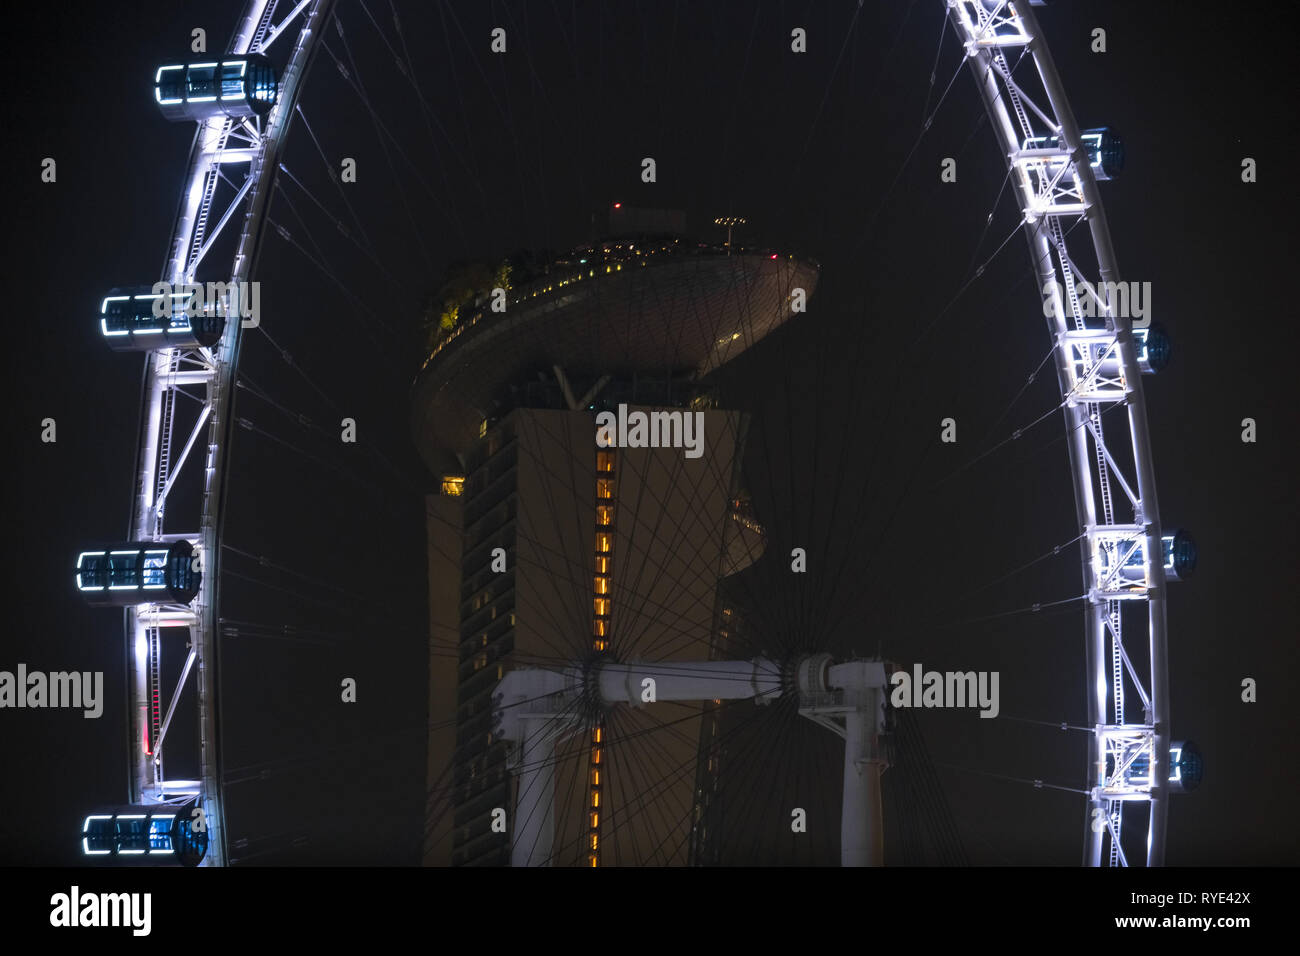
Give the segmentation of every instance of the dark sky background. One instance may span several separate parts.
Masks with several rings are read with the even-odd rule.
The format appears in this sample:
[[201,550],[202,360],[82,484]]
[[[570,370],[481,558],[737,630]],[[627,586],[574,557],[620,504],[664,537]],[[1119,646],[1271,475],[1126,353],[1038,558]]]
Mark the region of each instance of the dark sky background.
[[[222,615],[243,621],[296,624],[310,640],[273,640],[250,628],[223,644],[224,730],[231,837],[249,862],[417,862],[423,822],[425,686],[424,491],[432,487],[407,439],[406,393],[420,359],[415,328],[420,306],[455,258],[496,259],[517,248],[565,249],[588,239],[610,202],[686,210],[691,234],[716,242],[715,215],[748,216],[738,240],[816,258],[824,271],[812,308],[721,376],[725,395],[755,416],[747,471],[776,557],[799,545],[823,557],[804,580],[761,568],[744,583],[773,642],[804,643],[944,668],[1001,670],[1004,715],[1041,721],[1085,721],[1080,611],[988,617],[1078,594],[1077,550],[990,588],[984,586],[1077,535],[1058,415],[953,478],[952,473],[1060,400],[1047,375],[1007,407],[1049,348],[1019,235],[954,304],[954,294],[1016,224],[1006,196],[979,243],[1005,171],[964,69],[920,143],[921,124],[958,66],[948,34],[931,91],[926,89],[943,19],[941,3],[398,3],[423,106],[366,13],[398,44],[387,2],[344,3],[300,102],[325,155],[359,162],[345,207],[302,125],[293,127],[284,161],[308,192],[286,180],[269,213],[292,238],[268,230],[259,268],[267,330],[307,374],[290,369],[260,336],[249,337],[242,372],[276,404],[240,391],[238,410],[266,433],[240,430],[233,445],[227,544],[289,570],[230,555]],[[1145,384],[1164,525],[1192,529],[1201,547],[1196,578],[1169,589],[1173,735],[1195,738],[1206,755],[1206,783],[1170,809],[1170,864],[1296,864],[1296,576],[1291,301],[1294,121],[1284,31],[1223,25],[1209,6],[1059,3],[1038,12],[1081,126],[1111,125],[1125,138],[1127,169],[1102,191],[1124,277],[1152,283],[1155,315],[1174,337],[1173,365]],[[71,563],[82,543],[120,539],[129,517],[141,360],[104,349],[93,317],[111,286],[153,283],[161,266],[193,130],[160,118],[149,90],[156,65],[187,59],[190,29],[207,28],[211,50],[225,45],[238,4],[142,3],[37,12],[6,60],[6,281],[13,294],[5,362],[9,621],[0,640],[0,669],[104,670],[107,702],[97,722],[70,711],[0,711],[0,863],[76,863],[75,829],[89,808],[119,801],[125,788],[121,615],[83,607],[73,594]],[[966,714],[922,715],[932,758],[973,862],[1074,864],[1079,855],[1083,800],[988,775],[1080,785],[1080,735]],[[335,421],[356,417],[362,444],[341,449]],[[958,444],[935,444],[940,418],[958,418]],[[373,113],[335,66],[336,55],[364,85]],[[506,27],[510,53],[489,55],[488,32]],[[341,677],[358,678],[359,703],[338,703]],[[958,158],[958,182],[939,184],[941,158]],[[790,53],[791,27],[808,29],[808,54]],[[641,157],[657,159],[658,183],[640,183]],[[1242,678],[1259,680],[1259,703],[1240,702]],[[1244,156],[1258,160],[1259,183],[1240,182]],[[1095,26],[1107,29],[1109,52],[1088,51]],[[58,160],[57,183],[39,181],[44,156]],[[39,441],[44,417],[57,419],[58,443]],[[1257,420],[1259,442],[1241,443],[1242,418]],[[275,406],[310,415],[313,427],[297,426]]]

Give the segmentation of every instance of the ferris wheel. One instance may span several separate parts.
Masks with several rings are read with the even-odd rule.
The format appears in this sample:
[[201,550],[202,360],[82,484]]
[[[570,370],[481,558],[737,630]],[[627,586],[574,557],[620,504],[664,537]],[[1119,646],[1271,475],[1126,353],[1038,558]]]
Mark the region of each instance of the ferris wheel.
[[[218,712],[223,533],[231,435],[246,422],[233,413],[243,342],[260,325],[254,280],[267,234],[290,235],[269,213],[279,179],[296,179],[283,160],[294,124],[320,149],[301,104],[313,62],[327,56],[370,111],[371,105],[333,0],[248,0],[226,51],[160,67],[153,76],[155,103],[167,119],[197,123],[160,285],[112,289],[101,303],[100,331],[111,349],[146,353],[129,540],[77,556],[77,587],[90,602],[124,608],[132,704],[129,806],[85,819],[85,853],[229,862]],[[1028,320],[1041,302],[1059,388],[1081,560],[1088,700],[1083,863],[1107,865],[1163,864],[1169,794],[1194,787],[1202,771],[1195,745],[1170,736],[1166,587],[1196,567],[1191,537],[1161,528],[1142,382],[1168,362],[1170,345],[1162,327],[1130,317],[1098,184],[1120,174],[1124,147],[1112,129],[1080,129],[1030,3],[1001,0],[946,0],[944,34],[954,34],[1002,153],[1040,300],[1020,295],[1004,335],[1042,336]],[[496,782],[515,789],[504,840],[513,863],[596,862],[601,799],[637,809],[612,827],[654,845],[648,861],[702,860],[709,781],[776,734],[797,752],[806,732],[844,738],[840,849],[845,864],[881,862],[881,737],[902,734],[887,711],[890,662],[831,653],[817,633],[803,633],[778,655],[742,641],[743,659],[717,642],[649,635],[653,604],[678,600],[659,591],[635,593],[636,633],[606,633],[601,601],[620,586],[618,545],[602,549],[602,508],[660,540],[666,513],[680,530],[689,517],[654,503],[650,468],[622,453],[595,457],[588,482],[597,496],[595,524],[576,524],[598,543],[593,567],[543,569],[594,605],[596,630],[572,646],[516,655],[489,690],[488,741],[511,753]],[[622,316],[654,349],[667,383],[659,393],[632,375],[631,404],[718,410],[698,383],[791,318],[793,289],[810,294],[819,282],[816,266],[792,256],[732,246],[730,216],[725,246],[685,254],[669,245],[591,243],[529,275],[494,279],[484,288],[505,293],[504,319],[494,318],[490,294],[469,298],[445,323],[421,373],[441,446],[460,449],[462,471],[474,442],[494,442],[490,395],[477,395],[471,349],[500,349],[507,342],[520,376],[562,351],[544,391],[559,393],[568,412],[618,407],[632,338],[613,332],[586,351],[556,319],[596,288],[601,317]],[[729,498],[718,546],[728,555],[718,579],[739,574],[763,553],[765,533],[727,473],[710,476]],[[199,779],[167,779],[162,755],[181,690],[191,684],[197,705]],[[593,450],[542,422],[530,439],[511,424],[501,440],[546,461],[545,445],[573,460]],[[734,630],[731,609],[679,585],[691,609],[660,627]],[[159,664],[168,627],[190,635],[181,674],[165,702]],[[630,304],[649,297],[698,326],[699,349],[674,325],[671,337]],[[399,25],[389,40],[364,2],[363,12],[407,79],[412,61]],[[468,842],[494,833],[490,800],[466,824],[448,825]],[[676,710],[660,721],[638,710],[647,678]],[[665,806],[670,780],[687,780],[697,798],[682,809]],[[747,426],[740,416],[707,419],[739,449]],[[689,291],[706,270],[730,291],[717,301]],[[461,666],[490,667],[497,659],[455,647]],[[725,713],[732,702],[754,710],[729,729]],[[459,496],[465,479],[442,472],[444,492]],[[590,607],[574,612],[578,631],[590,626]],[[658,777],[636,768],[641,759],[662,764]],[[375,135],[401,153],[381,120]],[[455,785],[437,781],[440,801],[450,800]],[[630,284],[640,268],[658,282]],[[464,620],[480,617],[480,594]],[[555,820],[575,806],[577,820]]]

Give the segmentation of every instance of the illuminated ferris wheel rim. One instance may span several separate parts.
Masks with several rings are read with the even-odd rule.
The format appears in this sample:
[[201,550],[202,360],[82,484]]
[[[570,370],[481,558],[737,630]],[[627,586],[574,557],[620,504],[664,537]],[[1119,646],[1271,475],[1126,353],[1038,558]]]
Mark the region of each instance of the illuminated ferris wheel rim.
[[[1108,175],[1100,136],[1085,144],[1030,3],[1001,0],[946,0],[950,22],[957,31],[1019,197],[1023,227],[1039,286],[1052,308],[1046,308],[1065,417],[1080,537],[1085,595],[1086,676],[1092,737],[1087,768],[1089,801],[1085,829],[1085,864],[1128,864],[1121,840],[1127,804],[1147,802],[1145,851],[1147,866],[1164,861],[1168,797],[1173,784],[1195,786],[1178,765],[1171,766],[1165,585],[1194,567],[1194,551],[1184,533],[1162,535],[1141,374],[1155,371],[1167,356],[1167,343],[1157,342],[1158,328],[1136,328],[1112,299],[1103,309],[1101,329],[1084,322],[1092,313],[1078,292],[1114,288],[1120,276],[1096,179]],[[1147,674],[1141,674],[1125,647],[1121,609],[1130,600],[1146,603]],[[1066,242],[1074,227],[1086,222],[1099,275],[1091,287],[1085,285]],[[1127,445],[1134,475],[1127,481],[1112,451],[1123,449],[1123,440],[1108,442],[1101,415],[1116,405],[1127,409]],[[1015,79],[1005,53],[1014,49],[1033,60],[1046,102],[1036,103]],[[1128,719],[1125,707],[1126,679],[1137,692],[1144,710],[1141,722]],[[1122,523],[1115,514],[1115,484],[1132,507],[1132,521]],[[1188,763],[1200,765],[1187,747]]]
[[[948,21],[957,32],[1020,197],[1025,233],[1041,288],[1056,282],[1055,315],[1048,319],[1061,387],[1088,599],[1086,626],[1090,723],[1096,728],[1089,755],[1089,809],[1084,863],[1127,863],[1119,840],[1127,803],[1147,802],[1147,864],[1160,864],[1164,855],[1170,749],[1164,587],[1168,544],[1162,539],[1141,380],[1150,363],[1145,341],[1122,315],[1106,315],[1105,329],[1087,328],[1079,316],[1078,278],[1066,241],[1074,225],[1086,220],[1102,283],[1119,281],[1111,241],[1091,162],[1035,16],[1024,3],[1001,0],[945,0]],[[218,761],[215,669],[219,558],[232,385],[239,358],[241,321],[229,321],[216,344],[149,352],[130,538],[137,542],[184,538],[196,544],[203,561],[201,590],[189,605],[138,605],[127,610],[127,645],[139,648],[149,629],[170,624],[191,627],[196,678],[201,742],[199,791],[212,837],[208,863],[226,863],[220,767]],[[235,57],[251,61],[274,43],[294,43],[271,106],[254,117],[218,113],[199,120],[163,280],[174,285],[190,283],[214,236],[242,214],[238,245],[229,275],[234,286],[250,278],[262,237],[271,187],[303,81],[333,11],[333,0],[300,0],[280,21],[273,20],[278,0],[248,0],[226,55],[205,68]],[[202,429],[208,434],[200,534],[161,535],[163,504],[175,472],[184,464]],[[177,461],[158,465],[170,448],[169,391],[180,384],[204,384],[207,398],[198,424]],[[1149,673],[1143,678],[1124,649],[1118,607],[1132,600],[1146,601]],[[1098,408],[1126,406],[1134,479],[1126,482],[1107,444]],[[131,800],[176,798],[145,756],[137,753],[131,767]],[[212,196],[220,170],[247,163],[244,184],[223,216],[209,229]],[[1016,84],[1004,54],[1016,49],[1033,61],[1048,101],[1038,105]],[[1110,480],[1114,479],[1133,505],[1134,521],[1117,523],[1111,509]],[[1140,723],[1124,720],[1124,677],[1137,688],[1145,712]],[[132,740],[149,739],[144,707],[134,708]],[[135,702],[143,703],[144,665],[136,653]],[[1043,124],[1048,136],[1036,135],[1035,120]],[[1105,507],[1098,514],[1097,485]],[[1101,858],[1109,837],[1109,861]]]
[[[199,712],[200,780],[180,795],[200,798],[208,835],[207,865],[222,865],[227,862],[225,818],[218,741],[216,666],[217,662],[218,578],[226,458],[223,452],[231,433],[231,391],[238,363],[242,326],[238,309],[229,309],[219,341],[191,340],[184,346],[149,352],[142,385],[143,415],[139,436],[136,489],[129,532],[133,542],[185,537],[197,547],[202,571],[199,592],[187,606],[140,605],[126,609],[127,646],[136,648],[131,684],[133,689],[129,799],[134,803],[176,800],[173,784],[161,778],[161,745],[168,726],[150,736],[147,667],[156,648],[157,627],[189,626],[192,648],[174,695],[178,696],[190,673],[194,673]],[[175,289],[190,285],[214,239],[229,225],[240,230],[229,277],[236,291],[251,277],[263,233],[267,203],[300,88],[334,4],[332,0],[301,0],[276,22],[276,0],[248,0],[226,54],[206,62],[157,70],[154,96],[166,116],[199,119],[161,280]],[[161,535],[166,496],[178,471],[189,461],[201,433],[207,434],[199,534]],[[177,386],[204,385],[205,395],[197,423],[176,460],[171,459],[171,403]],[[293,43],[285,68],[269,97],[255,86],[255,75],[266,68],[262,54],[274,43]],[[236,195],[220,217],[211,223],[215,191],[229,170],[246,169]],[[211,89],[195,97],[189,71],[201,68]],[[201,118],[187,116],[185,109],[209,110]],[[164,84],[180,79],[175,92]],[[153,742],[153,748],[138,746],[140,740]]]

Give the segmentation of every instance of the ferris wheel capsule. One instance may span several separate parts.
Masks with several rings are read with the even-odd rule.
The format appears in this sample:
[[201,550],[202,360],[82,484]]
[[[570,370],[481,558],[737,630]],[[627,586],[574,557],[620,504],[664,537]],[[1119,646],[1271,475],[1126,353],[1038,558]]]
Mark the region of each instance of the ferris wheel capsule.
[[174,121],[201,121],[216,116],[247,117],[267,115],[277,101],[277,79],[274,67],[266,57],[256,54],[245,54],[203,62],[166,65],[156,69],[154,84],[155,99],[164,117]]
[[[1102,181],[1116,179],[1123,169],[1125,158],[1124,146],[1120,137],[1108,127],[1080,131],[1080,143],[1089,158],[1089,164],[1096,179]],[[1026,138],[1022,147],[1026,150],[1044,150],[1061,149],[1061,141],[1058,134]]]
[[82,854],[88,858],[107,858],[115,864],[196,866],[203,859],[208,849],[207,829],[196,821],[201,818],[195,811],[196,799],[183,804],[153,804],[125,806],[87,815],[82,824]]
[[1186,580],[1194,571],[1197,563],[1198,550],[1192,535],[1184,529],[1178,529],[1162,536],[1162,555],[1166,579],[1174,581]]
[[77,589],[85,601],[92,606],[133,606],[143,603],[189,603],[199,591],[201,575],[193,546],[188,540],[169,542],[134,542],[119,544],[100,550],[81,551],[76,561],[75,580]]
[[[1171,792],[1178,793],[1190,792],[1196,789],[1202,781],[1204,773],[1204,761],[1200,748],[1191,740],[1173,740],[1169,746],[1169,771],[1168,784]],[[1141,753],[1133,759],[1126,776],[1129,783],[1139,784],[1147,782],[1150,774],[1150,756],[1146,753]]]
[[1160,323],[1152,322],[1148,327],[1132,329],[1137,348],[1136,359],[1139,367],[1144,374],[1153,374],[1165,368],[1169,363],[1173,349],[1171,338]]
[[114,288],[102,299],[99,320],[100,330],[107,345],[115,351],[150,351],[168,348],[210,347],[220,340],[225,324],[224,309],[193,309],[191,292],[154,293],[151,287]]

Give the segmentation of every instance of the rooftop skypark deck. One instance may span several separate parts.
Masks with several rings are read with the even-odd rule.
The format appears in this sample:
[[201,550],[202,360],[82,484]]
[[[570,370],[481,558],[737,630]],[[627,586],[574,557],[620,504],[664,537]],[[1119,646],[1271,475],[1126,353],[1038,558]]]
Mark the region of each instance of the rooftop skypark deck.
[[491,416],[504,387],[556,366],[577,380],[605,375],[698,379],[731,360],[785,322],[793,313],[800,288],[806,303],[819,281],[818,265],[770,250],[713,246],[671,237],[612,238],[569,252],[550,263],[539,276],[506,277],[504,311],[493,311],[490,288],[450,315],[445,313],[437,339],[416,380],[413,394],[415,437],[426,459],[444,453],[462,454],[479,435],[482,422]]

